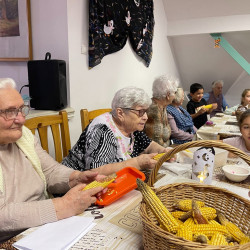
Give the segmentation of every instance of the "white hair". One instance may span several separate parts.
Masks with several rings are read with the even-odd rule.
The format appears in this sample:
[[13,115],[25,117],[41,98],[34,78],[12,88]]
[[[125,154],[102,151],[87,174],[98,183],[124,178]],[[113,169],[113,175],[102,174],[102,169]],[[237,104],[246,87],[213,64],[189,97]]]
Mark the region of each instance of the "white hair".
[[223,88],[224,82],[223,80],[217,80],[213,82],[212,83],[212,88],[215,88],[217,84],[221,84]]
[[16,84],[14,80],[10,78],[0,78],[0,89],[5,89],[9,87],[15,89],[16,89]]
[[175,94],[175,98],[174,98],[173,102],[177,103],[181,103],[180,102],[183,97],[184,91],[182,88],[177,88],[177,90]]
[[143,89],[130,86],[132,87],[126,87],[121,89],[116,92],[111,104],[112,108],[112,113],[115,117],[116,115],[116,109],[119,108],[134,108],[137,106],[143,106],[148,107],[150,106],[152,102],[150,98],[146,92]]
[[167,94],[174,95],[175,91],[176,93],[177,88],[179,85],[179,81],[178,79],[171,76],[170,76],[163,75],[158,77],[154,80],[152,88],[153,96],[154,98],[158,99],[162,99],[166,98]]

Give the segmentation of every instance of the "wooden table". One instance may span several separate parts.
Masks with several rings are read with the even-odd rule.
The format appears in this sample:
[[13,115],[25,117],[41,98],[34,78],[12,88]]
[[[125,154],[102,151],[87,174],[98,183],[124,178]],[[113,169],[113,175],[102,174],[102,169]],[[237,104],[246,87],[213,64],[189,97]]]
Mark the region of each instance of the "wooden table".
[[204,125],[196,131],[197,140],[221,140],[226,138],[240,136],[241,134],[238,125],[237,126],[237,121],[235,116],[225,115],[221,113],[218,114],[210,120],[212,120],[215,126],[210,126]]

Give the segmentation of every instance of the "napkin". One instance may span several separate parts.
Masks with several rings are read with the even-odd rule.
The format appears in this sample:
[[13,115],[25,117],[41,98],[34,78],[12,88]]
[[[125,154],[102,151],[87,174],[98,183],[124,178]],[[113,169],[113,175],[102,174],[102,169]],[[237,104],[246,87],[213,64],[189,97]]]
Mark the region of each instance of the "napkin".
[[73,216],[72,217],[55,222],[46,224],[40,227],[35,231],[13,244],[15,248],[25,250],[33,249],[38,250],[59,250],[64,249],[62,250],[68,249],[96,225],[97,224],[93,223],[94,218],[90,217]]
[[177,176],[181,176],[187,178],[191,178],[192,166],[192,164],[186,164],[182,163],[182,164],[174,162],[175,163],[170,163],[164,162],[161,168],[161,170],[165,170],[164,169],[173,173],[177,175]]

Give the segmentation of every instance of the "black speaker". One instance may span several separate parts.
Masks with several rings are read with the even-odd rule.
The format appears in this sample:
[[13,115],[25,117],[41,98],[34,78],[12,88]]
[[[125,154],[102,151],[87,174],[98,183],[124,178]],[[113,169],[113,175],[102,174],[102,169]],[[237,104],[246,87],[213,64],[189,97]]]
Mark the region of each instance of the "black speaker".
[[45,60],[36,60],[28,61],[28,69],[29,89],[29,93],[31,98],[30,102],[30,106],[35,109],[40,110],[61,110],[67,106],[67,95],[66,72],[66,62],[62,60],[50,60],[51,56],[50,53],[46,53]]

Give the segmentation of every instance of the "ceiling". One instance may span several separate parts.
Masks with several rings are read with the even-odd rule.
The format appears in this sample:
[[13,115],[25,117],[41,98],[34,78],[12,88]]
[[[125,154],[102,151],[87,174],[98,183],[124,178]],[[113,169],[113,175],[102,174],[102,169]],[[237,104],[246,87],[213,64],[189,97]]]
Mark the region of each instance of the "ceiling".
[[[170,37],[168,37],[180,76],[182,84],[185,90],[189,90],[189,87],[192,83],[197,82],[202,83],[208,92],[211,88],[211,83],[215,80],[224,79],[224,85],[223,92],[225,93],[230,87],[244,71],[241,67],[223,48],[215,49],[214,46],[214,39],[208,34],[196,34],[194,35],[185,35]],[[195,19],[213,17],[239,15],[250,15],[250,0],[163,0],[165,10],[168,23],[181,20]],[[250,31],[236,31],[232,32],[222,33],[222,36],[250,63]]]

